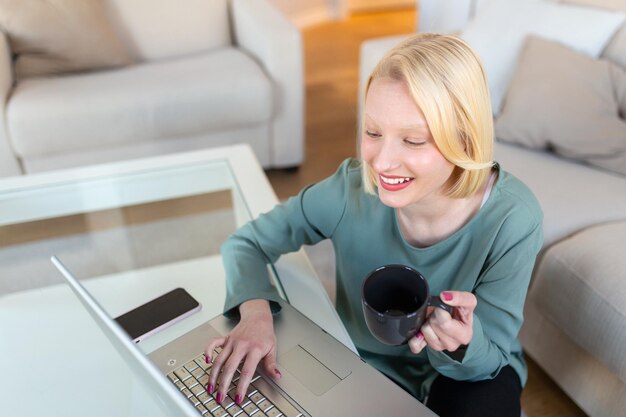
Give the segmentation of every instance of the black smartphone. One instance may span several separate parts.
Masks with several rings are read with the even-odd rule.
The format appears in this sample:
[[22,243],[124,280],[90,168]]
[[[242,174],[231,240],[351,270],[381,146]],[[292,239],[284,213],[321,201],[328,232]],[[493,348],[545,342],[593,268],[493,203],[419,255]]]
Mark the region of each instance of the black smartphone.
[[117,322],[128,334],[135,343],[137,343],[183,319],[200,310],[201,306],[199,302],[192,297],[187,291],[182,288],[177,288],[136,308],[115,318]]

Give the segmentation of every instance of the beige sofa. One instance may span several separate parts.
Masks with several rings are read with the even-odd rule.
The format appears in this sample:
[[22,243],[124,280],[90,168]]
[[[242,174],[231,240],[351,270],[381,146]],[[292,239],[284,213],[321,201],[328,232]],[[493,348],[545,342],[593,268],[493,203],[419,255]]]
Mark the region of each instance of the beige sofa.
[[[527,300],[525,322],[520,335],[525,350],[589,416],[626,416],[626,220],[626,32],[623,17],[593,14],[621,7],[626,13],[626,2],[609,0],[569,0],[569,4],[518,0],[506,2],[506,16],[494,11],[489,1],[421,0],[418,27],[422,31],[459,33],[481,53],[489,77],[499,70],[503,59],[515,49],[516,55],[508,78],[496,73],[490,82],[495,114],[497,139],[495,157],[502,167],[520,178],[533,190],[544,210],[545,244],[537,264]],[[377,60],[402,37],[368,40],[361,48],[361,93],[365,78]],[[543,39],[544,56],[533,54],[528,35],[512,48],[509,39],[519,18],[522,29]],[[541,80],[551,58],[545,51],[572,58],[571,62],[554,61],[552,70],[564,70],[555,79]],[[579,76],[577,84],[568,89],[559,84],[568,72]],[[584,53],[565,50],[563,44],[581,45]],[[546,103],[551,101],[558,108],[551,114]],[[537,7],[547,7],[545,14],[533,13]],[[565,124],[577,127],[574,132],[568,131]],[[610,91],[601,81],[613,83]],[[551,22],[555,15],[560,20]]]
[[183,4],[169,0],[54,0],[44,2],[2,0],[0,8],[0,177],[127,158],[204,148],[240,142],[249,143],[264,167],[295,167],[302,162],[304,155],[304,108],[303,53],[300,32],[267,0],[188,0]]

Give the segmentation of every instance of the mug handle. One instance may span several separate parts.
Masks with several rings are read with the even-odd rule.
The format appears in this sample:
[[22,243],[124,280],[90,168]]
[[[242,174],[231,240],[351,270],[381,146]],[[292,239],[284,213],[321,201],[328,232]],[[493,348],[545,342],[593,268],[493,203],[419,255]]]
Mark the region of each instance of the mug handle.
[[437,307],[442,309],[446,311],[452,316],[453,312],[454,307],[444,303],[439,296],[431,296],[428,301],[428,306]]

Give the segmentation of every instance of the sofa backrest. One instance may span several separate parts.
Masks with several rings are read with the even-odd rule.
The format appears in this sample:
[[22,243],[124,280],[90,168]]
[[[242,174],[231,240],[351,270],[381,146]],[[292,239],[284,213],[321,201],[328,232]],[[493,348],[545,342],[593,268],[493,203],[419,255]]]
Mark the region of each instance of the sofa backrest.
[[141,60],[149,61],[199,53],[231,44],[228,4],[229,0],[139,0],[105,0],[111,21],[119,35],[135,57]]
[[[609,60],[617,64],[626,69],[626,22],[617,33],[613,37],[603,52],[601,58]],[[621,11],[626,13],[626,1],[622,0],[567,0],[568,3],[601,8],[612,10]]]
[[[490,3],[489,0],[416,0],[417,6],[420,11],[417,24],[418,31],[425,32],[431,31],[438,32],[461,32],[478,11]],[[613,37],[599,58],[607,59],[626,69],[626,22],[622,27]],[[587,6],[596,8],[626,12],[626,0],[543,0],[582,6]]]

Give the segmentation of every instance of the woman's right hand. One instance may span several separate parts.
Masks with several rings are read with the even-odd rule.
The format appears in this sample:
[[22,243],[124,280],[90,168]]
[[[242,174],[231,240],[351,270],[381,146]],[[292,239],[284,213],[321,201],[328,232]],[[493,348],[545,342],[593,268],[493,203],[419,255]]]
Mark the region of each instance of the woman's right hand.
[[[239,322],[227,336],[213,339],[205,349],[206,360],[212,362],[207,389],[211,395],[216,390],[215,399],[220,404],[226,397],[227,391],[238,367],[243,362],[234,400],[239,405],[244,401],[247,390],[258,364],[262,362],[266,374],[276,379],[282,377],[276,366],[276,339],[273,327],[273,317],[267,300],[256,299],[242,303],[239,308],[241,318]],[[222,348],[221,352],[213,358],[213,354],[215,348]]]

